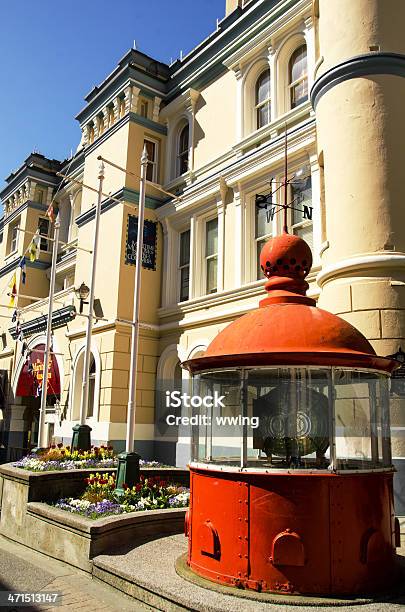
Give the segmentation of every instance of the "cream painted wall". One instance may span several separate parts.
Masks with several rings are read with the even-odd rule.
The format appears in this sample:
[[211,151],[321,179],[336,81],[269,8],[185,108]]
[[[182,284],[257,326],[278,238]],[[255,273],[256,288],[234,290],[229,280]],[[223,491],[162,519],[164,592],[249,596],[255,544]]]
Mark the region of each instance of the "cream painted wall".
[[[99,139],[102,141],[99,145],[95,140],[95,148],[86,156],[83,179],[84,183],[98,190],[98,181],[97,179],[100,161],[96,158],[101,155],[105,158],[110,160],[122,167],[126,167],[128,146],[129,128],[129,124],[126,123],[108,137]],[[105,177],[103,187],[104,194],[114,193],[123,187],[125,183],[125,174],[121,171],[111,166],[106,166],[105,171]],[[82,199],[82,212],[84,212],[97,202],[97,194],[84,187]]]
[[227,72],[202,90],[196,104],[194,140],[195,140],[194,170],[198,170],[202,166],[229,151],[236,139],[236,79],[233,72]]
[[324,60],[319,69],[319,75],[349,57],[371,52],[370,47],[379,46],[381,51],[385,52],[394,50],[399,53],[405,53],[405,42],[403,34],[403,27],[405,16],[405,6],[402,0],[359,0],[319,0],[319,7],[320,27],[319,31],[320,53]]

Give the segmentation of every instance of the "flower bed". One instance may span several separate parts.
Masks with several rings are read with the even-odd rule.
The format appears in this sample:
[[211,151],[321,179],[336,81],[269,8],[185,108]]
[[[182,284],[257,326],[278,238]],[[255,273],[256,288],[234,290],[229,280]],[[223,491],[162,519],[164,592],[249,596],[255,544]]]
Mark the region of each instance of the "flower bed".
[[[72,450],[70,446],[65,446],[62,444],[52,446],[44,451],[28,455],[13,464],[14,467],[36,472],[49,471],[63,471],[68,470],[94,468],[92,469],[113,468],[117,467],[117,459],[112,446],[102,446],[98,447],[92,446],[89,451],[76,450]],[[140,460],[140,467],[151,467],[155,468],[164,467],[168,467],[156,461],[148,461]]]
[[124,484],[124,495],[117,494],[115,487],[115,474],[97,474],[87,477],[87,487],[80,499],[70,498],[60,499],[53,505],[57,508],[93,519],[113,515],[146,510],[155,510],[169,508],[181,508],[189,505],[189,488],[170,483],[159,476],[155,477],[141,475],[139,483],[131,488]]

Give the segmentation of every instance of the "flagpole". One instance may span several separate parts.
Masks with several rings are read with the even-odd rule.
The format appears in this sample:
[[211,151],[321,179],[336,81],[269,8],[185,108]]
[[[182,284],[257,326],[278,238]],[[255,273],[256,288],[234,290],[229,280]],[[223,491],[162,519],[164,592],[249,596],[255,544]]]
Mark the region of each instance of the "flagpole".
[[139,480],[139,461],[140,457],[134,450],[135,425],[136,415],[136,391],[140,314],[140,298],[142,263],[144,223],[146,175],[147,170],[148,158],[147,151],[145,146],[142,153],[141,160],[141,172],[138,214],[137,237],[137,245],[135,269],[134,297],[132,331],[131,344],[131,353],[129,377],[129,394],[127,416],[126,450],[118,456],[118,463],[116,483],[116,487],[117,491],[123,493],[123,484],[125,483],[131,487]]
[[101,160],[99,167],[98,180],[99,178],[98,195],[95,216],[95,221],[94,240],[92,252],[92,262],[91,277],[89,299],[88,298],[89,312],[87,322],[85,351],[84,356],[83,374],[82,389],[80,411],[80,424],[73,427],[72,448],[84,450],[89,450],[91,446],[91,427],[86,424],[88,402],[89,396],[89,376],[91,349],[91,344],[93,321],[94,299],[95,285],[99,230],[102,198],[103,194],[102,190],[104,177],[104,164]]
[[55,289],[56,266],[57,262],[58,248],[60,225],[59,214],[55,221],[54,228],[54,237],[52,255],[52,262],[50,280],[49,300],[48,309],[48,315],[46,333],[46,340],[44,356],[43,374],[41,400],[39,416],[38,435],[38,441],[37,446],[39,450],[47,447],[49,442],[47,438],[45,423],[46,409],[48,390],[48,378],[50,355],[52,327],[53,301]]

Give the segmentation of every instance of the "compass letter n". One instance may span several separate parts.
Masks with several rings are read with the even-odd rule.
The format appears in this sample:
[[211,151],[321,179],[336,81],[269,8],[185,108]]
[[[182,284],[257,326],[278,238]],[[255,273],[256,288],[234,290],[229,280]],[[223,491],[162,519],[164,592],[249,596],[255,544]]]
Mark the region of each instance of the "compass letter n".
[[305,219],[312,220],[313,207],[307,206],[308,205],[303,205],[303,218]]

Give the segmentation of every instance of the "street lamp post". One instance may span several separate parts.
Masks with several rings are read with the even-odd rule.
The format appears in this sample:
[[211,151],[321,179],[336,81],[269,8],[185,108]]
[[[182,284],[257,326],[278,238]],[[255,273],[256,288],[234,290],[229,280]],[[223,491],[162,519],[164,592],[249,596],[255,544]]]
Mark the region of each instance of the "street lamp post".
[[104,177],[104,165],[101,160],[99,167],[98,180],[99,178],[98,195],[95,216],[95,224],[94,239],[92,257],[92,264],[91,279],[88,304],[89,308],[87,322],[85,351],[84,355],[83,376],[80,412],[80,424],[73,426],[72,448],[76,449],[89,450],[91,446],[91,428],[86,422],[89,394],[89,374],[91,350],[91,344],[93,321],[94,295],[95,288],[98,242],[100,218],[101,213],[102,189]]
[[118,463],[116,483],[116,488],[119,493],[124,493],[123,484],[125,483],[131,487],[139,480],[139,461],[140,457],[134,450],[135,421],[136,413],[136,388],[138,353],[140,308],[140,298],[142,263],[144,220],[146,174],[148,161],[148,157],[146,147],[144,147],[141,159],[141,171],[137,234],[137,245],[134,290],[134,297],[130,368],[129,395],[127,417],[126,450],[118,456]]

